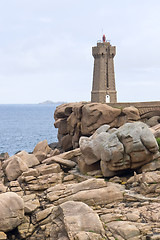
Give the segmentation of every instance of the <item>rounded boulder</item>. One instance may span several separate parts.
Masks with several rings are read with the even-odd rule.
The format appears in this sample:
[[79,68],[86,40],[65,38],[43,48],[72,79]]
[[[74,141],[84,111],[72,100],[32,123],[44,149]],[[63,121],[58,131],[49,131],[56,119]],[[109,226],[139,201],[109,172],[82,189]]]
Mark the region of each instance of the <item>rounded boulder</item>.
[[0,231],[7,232],[12,230],[22,223],[22,222],[24,218],[24,203],[21,197],[16,194],[16,193],[11,192],[8,192],[0,194]]

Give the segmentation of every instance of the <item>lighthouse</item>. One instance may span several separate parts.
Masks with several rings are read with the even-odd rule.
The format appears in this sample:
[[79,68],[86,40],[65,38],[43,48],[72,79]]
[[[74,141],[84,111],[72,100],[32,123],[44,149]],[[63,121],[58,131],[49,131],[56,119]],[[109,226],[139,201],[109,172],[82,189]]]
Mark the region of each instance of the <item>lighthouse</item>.
[[91,102],[95,102],[104,103],[108,102],[115,103],[117,102],[117,95],[115,83],[114,64],[114,57],[116,54],[116,48],[115,46],[111,46],[110,42],[106,40],[106,36],[104,35],[103,34],[102,41],[98,41],[96,46],[92,48],[92,54],[94,58],[94,65],[93,80],[91,96]]

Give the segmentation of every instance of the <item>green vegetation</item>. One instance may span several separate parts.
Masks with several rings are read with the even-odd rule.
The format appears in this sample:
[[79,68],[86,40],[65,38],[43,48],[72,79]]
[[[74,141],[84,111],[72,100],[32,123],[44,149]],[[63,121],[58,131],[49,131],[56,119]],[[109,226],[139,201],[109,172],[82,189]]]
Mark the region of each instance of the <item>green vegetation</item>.
[[159,152],[160,150],[160,138],[156,138],[159,148]]
[[120,218],[118,219],[115,220],[117,221],[124,221]]

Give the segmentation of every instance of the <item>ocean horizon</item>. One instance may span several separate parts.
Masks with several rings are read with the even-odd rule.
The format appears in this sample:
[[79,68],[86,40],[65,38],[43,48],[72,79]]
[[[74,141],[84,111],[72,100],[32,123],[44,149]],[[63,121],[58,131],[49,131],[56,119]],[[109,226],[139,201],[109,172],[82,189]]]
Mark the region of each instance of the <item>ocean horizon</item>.
[[58,130],[54,126],[54,112],[59,103],[53,104],[0,104],[0,153],[8,152],[10,156],[14,155],[18,151],[24,150],[28,152],[32,152],[37,143],[46,139],[47,139],[48,143],[57,142],[57,134]]

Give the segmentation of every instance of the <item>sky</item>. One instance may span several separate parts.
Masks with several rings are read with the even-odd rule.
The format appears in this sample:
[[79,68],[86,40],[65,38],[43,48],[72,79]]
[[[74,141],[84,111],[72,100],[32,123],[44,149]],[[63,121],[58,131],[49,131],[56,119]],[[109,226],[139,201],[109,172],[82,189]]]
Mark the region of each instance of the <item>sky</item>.
[[49,100],[56,102],[62,101],[67,102],[90,101],[93,75],[93,66],[94,60],[92,56],[92,49],[102,37],[102,33],[106,34],[107,40],[111,40],[111,45],[116,46],[116,55],[114,59],[116,86],[119,102],[140,101],[160,101],[160,0],[57,0],[0,0],[0,104],[10,104],[37,103]]

